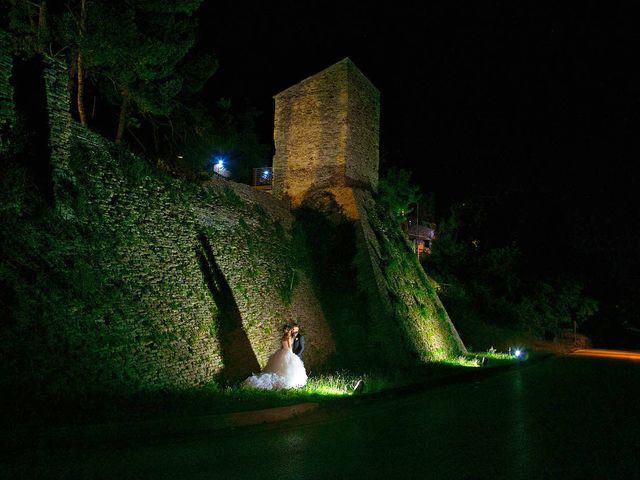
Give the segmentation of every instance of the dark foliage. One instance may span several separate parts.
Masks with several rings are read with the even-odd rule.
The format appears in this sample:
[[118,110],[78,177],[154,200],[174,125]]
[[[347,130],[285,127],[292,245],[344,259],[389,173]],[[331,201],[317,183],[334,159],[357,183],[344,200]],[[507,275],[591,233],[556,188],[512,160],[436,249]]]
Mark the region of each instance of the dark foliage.
[[[8,35],[7,45],[24,66],[39,60],[43,53],[65,59],[69,69],[68,88],[71,96],[72,114],[81,124],[119,142],[123,141],[153,164],[158,164],[175,174],[193,176],[209,170],[214,156],[224,156],[229,162],[228,170],[235,180],[250,183],[253,168],[270,165],[270,150],[257,138],[254,121],[260,114],[249,106],[231,108],[231,100],[207,101],[200,95],[204,86],[217,70],[218,64],[211,47],[198,40],[197,12],[203,0],[181,0],[177,2],[151,1],[133,1],[122,5],[104,0],[67,0],[57,3],[14,0],[5,5]],[[23,90],[32,89],[25,98],[42,104],[34,106],[33,111],[43,111],[44,103],[32,85],[28,82],[21,85]]]
[[404,169],[391,168],[384,177],[379,180],[378,187],[378,202],[387,212],[390,218],[394,219],[398,222],[404,222],[420,200],[421,196],[418,192],[420,188],[410,183],[411,172]]
[[449,216],[438,226],[438,239],[434,242],[432,254],[423,261],[424,268],[438,281],[441,292],[441,296],[450,311],[490,324],[520,330],[550,339],[554,338],[562,328],[572,328],[574,324],[581,325],[597,311],[598,305],[596,301],[584,295],[582,285],[575,279],[564,276],[544,275],[527,263],[527,259],[515,242],[485,247],[476,225],[483,222],[487,211],[474,208],[472,202],[451,211]]

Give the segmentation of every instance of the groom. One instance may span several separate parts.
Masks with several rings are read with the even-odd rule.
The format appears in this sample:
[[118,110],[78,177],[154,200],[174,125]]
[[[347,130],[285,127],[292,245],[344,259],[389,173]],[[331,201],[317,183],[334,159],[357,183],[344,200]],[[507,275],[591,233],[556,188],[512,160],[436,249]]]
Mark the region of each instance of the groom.
[[302,355],[304,350],[304,336],[299,333],[299,326],[296,322],[292,326],[291,332],[293,337],[292,352],[302,359]]

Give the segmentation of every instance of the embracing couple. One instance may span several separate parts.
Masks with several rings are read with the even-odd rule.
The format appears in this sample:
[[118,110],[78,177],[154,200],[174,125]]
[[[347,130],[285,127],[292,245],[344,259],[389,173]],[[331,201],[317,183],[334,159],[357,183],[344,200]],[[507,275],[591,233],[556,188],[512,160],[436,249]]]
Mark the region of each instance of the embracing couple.
[[299,324],[293,324],[292,326],[286,325],[281,340],[281,348],[270,356],[265,367],[259,375],[254,374],[243,382],[245,386],[262,389],[297,388],[304,386],[307,381],[307,376],[305,368],[301,358],[304,348],[304,338],[299,332]]

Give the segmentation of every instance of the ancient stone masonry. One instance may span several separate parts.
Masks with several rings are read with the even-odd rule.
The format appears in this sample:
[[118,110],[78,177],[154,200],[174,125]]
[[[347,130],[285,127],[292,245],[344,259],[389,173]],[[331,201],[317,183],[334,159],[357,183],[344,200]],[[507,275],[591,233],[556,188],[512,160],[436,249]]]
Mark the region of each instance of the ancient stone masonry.
[[[399,332],[411,352],[423,361],[443,360],[468,353],[449,316],[421,266],[417,261],[411,247],[400,228],[391,226],[384,218],[384,212],[375,203],[368,192],[356,192],[358,203],[363,209],[362,217],[367,220],[358,222],[358,231],[362,238],[361,246],[365,248],[371,263],[375,288],[371,288],[370,304],[377,306],[373,316],[380,325],[379,330],[386,331],[387,338],[392,338]],[[396,323],[389,322],[389,318],[396,318]],[[393,327],[397,327],[397,332],[393,332]],[[383,311],[386,317],[380,318]]]
[[[201,185],[164,176],[145,166],[145,162],[78,124],[72,124],[70,167],[75,183],[74,195],[55,200],[73,212],[73,216],[62,215],[58,207],[52,213],[52,222],[40,234],[43,240],[27,242],[14,263],[23,266],[12,274],[12,297],[17,299],[11,315],[25,324],[36,321],[39,328],[13,331],[11,349],[30,353],[20,356],[39,366],[35,373],[48,380],[41,387],[96,390],[127,390],[192,387],[213,382],[236,382],[259,370],[278,347],[283,325],[299,322],[308,337],[304,360],[309,370],[323,365],[335,349],[332,335],[306,273],[298,269],[292,252],[292,215],[285,205],[266,193],[219,178]],[[23,278],[22,270],[33,272]]]
[[[70,119],[65,65],[55,59],[45,58],[44,83],[46,91],[49,150],[54,186],[55,206],[50,227],[42,230],[40,243],[28,242],[16,263],[33,272],[36,279],[23,277],[20,269],[13,273],[12,298],[20,299],[11,315],[27,322],[38,320],[38,330],[15,331],[11,347],[40,366],[36,374],[47,379],[51,388],[102,390],[192,387],[214,381],[236,381],[257,371],[278,347],[283,324],[299,322],[308,338],[304,362],[311,370],[325,363],[335,348],[332,335],[306,273],[296,268],[291,248],[293,216],[283,203],[248,186],[218,178],[200,186],[169,177],[147,167],[146,162]],[[50,276],[61,280],[51,284]]]
[[[201,184],[172,178],[150,168],[146,162],[71,120],[63,64],[46,58],[45,79],[55,206],[39,224],[25,225],[22,217],[10,220],[19,227],[6,253],[14,256],[1,273],[11,278],[12,322],[11,340],[2,343],[30,362],[11,369],[17,380],[50,386],[55,389],[126,390],[193,387],[215,381],[237,381],[264,365],[271,353],[278,349],[283,324],[299,322],[306,338],[305,364],[311,372],[337,358],[349,369],[367,352],[366,368],[372,368],[369,358],[388,365],[443,359],[466,353],[461,340],[397,225],[389,224],[373,198],[378,176],[378,135],[379,93],[348,58],[276,96],[275,196],[218,177]],[[322,233],[316,226],[338,225],[329,240],[344,250],[340,257],[317,243],[308,249],[309,232]],[[350,347],[356,335],[360,340],[354,356],[341,356],[337,345]],[[318,280],[317,258],[327,259],[321,284]],[[332,302],[338,287],[344,303]],[[0,99],[6,90],[3,75],[0,79]],[[288,206],[305,207],[292,212]]]
[[215,178],[206,184],[204,197],[192,206],[197,223],[209,236],[214,254],[219,261],[221,271],[232,290],[242,318],[243,327],[259,363],[264,366],[270,354],[278,348],[283,325],[297,322],[302,325],[307,339],[305,354],[305,364],[311,368],[322,365],[334,350],[333,338],[306,274],[297,268],[292,250],[291,233],[294,218],[283,203],[273,198],[270,194],[220,178]]
[[376,188],[378,176],[378,150],[379,92],[350,60],[346,58],[321,72],[300,82],[275,96],[275,116],[274,137],[276,150],[273,164],[274,178],[274,195],[290,202],[293,208],[299,206],[308,194],[319,189],[330,189],[349,217],[357,218],[358,212],[352,194],[352,188],[371,190]]
[[12,58],[9,52],[9,38],[5,31],[0,30],[0,154],[5,153],[9,148],[12,129],[15,127],[16,118],[13,100],[13,89],[10,81],[12,69]]
[[424,361],[438,360],[466,353],[465,348],[445,310],[399,229],[384,221],[384,214],[375,203],[373,196],[378,179],[379,115],[379,92],[348,58],[275,95],[275,120],[274,195],[285,200],[294,208],[301,206],[324,210],[328,195],[341,207],[343,215],[354,221],[358,254],[358,278],[367,280],[360,287],[368,296],[369,311],[361,313],[368,316],[370,325],[367,331],[370,341],[387,363],[402,363],[417,358]]
[[67,203],[66,198],[74,188],[75,179],[70,167],[72,120],[70,112],[70,99],[67,84],[68,75],[66,64],[58,59],[46,56],[44,73],[48,107],[50,135],[49,143],[53,173],[54,194],[56,198],[58,208],[65,209],[62,214],[66,216],[73,215],[72,211],[66,208]]

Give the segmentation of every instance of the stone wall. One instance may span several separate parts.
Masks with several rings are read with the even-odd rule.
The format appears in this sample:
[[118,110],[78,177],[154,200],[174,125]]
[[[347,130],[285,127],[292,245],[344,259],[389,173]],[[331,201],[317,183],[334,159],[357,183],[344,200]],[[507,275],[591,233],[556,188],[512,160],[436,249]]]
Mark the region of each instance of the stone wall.
[[309,191],[332,187],[341,188],[344,192],[338,198],[348,215],[356,215],[357,211],[350,196],[349,187],[374,189],[377,183],[378,169],[379,92],[366,78],[349,59],[345,59],[319,73],[300,82],[275,96],[275,115],[274,138],[276,151],[273,163],[274,181],[274,193],[276,197],[288,200],[294,208],[299,206]]
[[[310,369],[324,363],[334,348],[332,337],[305,273],[297,270],[291,248],[291,213],[271,195],[219,178],[198,186],[145,170],[145,163],[71,121],[64,64],[46,57],[45,81],[49,116],[51,159],[57,214],[72,232],[79,229],[89,232],[94,241],[88,239],[93,275],[101,277],[95,299],[100,306],[83,305],[82,299],[70,299],[66,308],[52,309],[51,314],[69,312],[73,318],[50,318],[61,326],[69,342],[84,341],[84,345],[70,347],[84,350],[96,360],[82,365],[94,365],[103,372],[78,372],[78,378],[118,377],[117,383],[135,386],[190,386],[216,380],[236,380],[258,370],[278,347],[283,324],[299,322],[307,338],[305,361]],[[93,326],[92,336],[79,340],[77,320]],[[70,365],[65,368],[71,373],[79,367]]]
[[404,363],[417,359],[421,361],[439,360],[467,353],[464,345],[398,226],[387,219],[372,197],[378,178],[379,92],[348,58],[304,80],[275,96],[275,123],[274,192],[276,196],[288,200],[293,207],[303,206],[327,213],[327,205],[336,204],[341,208],[339,214],[353,221],[355,232],[358,288],[366,293],[369,321],[366,329],[370,345],[376,349],[387,364]]
[[375,202],[368,191],[356,191],[357,202],[362,210],[361,220],[357,222],[360,243],[359,247],[366,252],[371,264],[372,280],[367,290],[371,293],[369,302],[376,306],[376,312],[384,312],[384,317],[378,319],[381,333],[389,338],[401,341],[412,356],[417,356],[420,361],[439,361],[467,354],[465,347],[449,316],[422,267],[417,260],[412,247],[399,227],[388,221],[385,213]]
[[297,266],[291,236],[293,217],[285,205],[266,192],[260,192],[249,186],[217,178],[205,184],[205,190],[213,196],[208,196],[199,204],[192,207],[200,227],[206,229],[222,271],[232,290],[243,320],[243,325],[259,363],[264,365],[270,354],[279,346],[281,329],[284,324],[299,323],[305,336],[306,344],[304,356],[305,364],[312,369],[323,364],[334,350],[333,339],[307,274]]
[[[53,190],[55,196],[58,200],[58,208],[65,209],[68,204],[68,198],[74,188],[75,179],[70,167],[72,124],[72,118],[70,112],[70,101],[68,87],[68,71],[64,61],[45,55],[45,63],[44,76],[47,100],[47,108],[49,120],[49,146],[51,158]],[[74,214],[68,209],[60,213],[68,216]]]
[[13,89],[10,81],[12,69],[12,57],[10,53],[9,42],[9,38],[6,32],[0,30],[0,155],[8,151],[10,144],[11,133],[15,125],[16,119],[13,98]]
[[98,312],[79,312],[85,322],[94,322],[106,331],[117,330],[125,333],[110,349],[128,369],[132,385],[169,386],[190,386],[205,383],[213,379],[238,380],[259,369],[279,346],[282,325],[299,322],[307,340],[305,362],[310,370],[324,363],[333,350],[332,337],[306,275],[296,270],[291,248],[291,213],[270,195],[223,179],[214,179],[200,187],[150,173],[131,181],[126,164],[137,165],[142,161],[120,151],[98,136],[77,125],[73,158],[84,159],[77,172],[91,214],[75,208],[75,221],[102,235],[104,250],[95,256],[106,283],[118,283],[120,296]]
[[[354,351],[349,361],[368,360],[361,366],[400,364],[451,357],[465,352],[457,333],[399,229],[387,222],[370,194],[377,178],[377,108],[377,93],[348,60],[330,68],[320,85],[329,88],[336,75],[363,92],[361,100],[346,88],[332,90],[333,107],[292,100],[291,121],[304,122],[307,114],[319,125],[337,135],[337,149],[327,163],[318,155],[313,182],[307,183],[305,162],[296,156],[302,152],[315,155],[329,151],[324,142],[304,146],[306,139],[292,123],[279,188],[318,213],[328,197],[337,209],[327,211],[335,220],[310,216],[326,224],[330,240],[333,222],[342,233],[333,242],[349,254],[337,257],[318,242],[310,252],[296,238],[303,223],[284,201],[249,187],[217,177],[201,185],[169,177],[151,169],[143,160],[70,120],[62,65],[50,60],[46,75],[56,207],[38,221],[24,217],[31,202],[28,193],[10,194],[11,208],[0,207],[2,249],[7,258],[0,266],[1,303],[7,306],[1,334],[5,374],[18,381],[62,391],[120,389],[186,388],[216,381],[236,381],[259,369],[278,347],[283,324],[299,322],[306,337],[305,365],[312,371],[326,364],[336,350],[336,342]],[[330,288],[321,289],[312,256],[330,263],[338,257],[344,265],[325,265],[327,274],[321,278]],[[342,304],[336,304],[330,294],[342,285],[350,286],[340,293]],[[349,122],[349,114],[363,118],[361,126]],[[329,121],[332,114],[339,115],[340,121]],[[309,98],[327,98],[322,92]],[[297,186],[296,174],[304,175]]]
[[73,194],[65,198],[66,207],[53,209],[40,224],[30,224],[18,209],[13,213],[0,210],[3,226],[14,225],[11,234],[3,228],[1,251],[9,255],[0,266],[0,284],[7,288],[0,300],[11,302],[1,333],[7,375],[20,371],[20,380],[55,390],[133,390],[155,388],[185,388],[213,382],[237,381],[260,369],[279,346],[283,324],[298,322],[306,338],[305,364],[312,371],[324,363],[334,350],[333,337],[306,273],[297,267],[291,236],[293,219],[289,211],[271,195],[222,179],[214,179],[202,186],[164,176],[147,168],[144,161],[78,125],[72,126],[70,170],[75,180]]
[[[72,158],[79,185],[76,202],[70,205],[77,218],[73,222],[89,234],[84,241],[94,249],[91,260],[96,291],[94,299],[71,299],[70,314],[51,320],[67,328],[66,338],[76,338],[74,316],[90,329],[91,336],[85,337],[78,346],[90,361],[81,377],[99,379],[108,374],[116,375],[115,386],[127,388],[184,387],[208,382],[223,370],[223,363],[218,336],[218,309],[205,284],[196,256],[197,242],[197,220],[191,212],[191,201],[187,192],[183,192],[177,184],[163,182],[151,175],[139,175],[127,171],[128,166],[135,167],[140,160],[120,152],[106,140],[76,125]],[[73,372],[78,366],[69,366]]]

